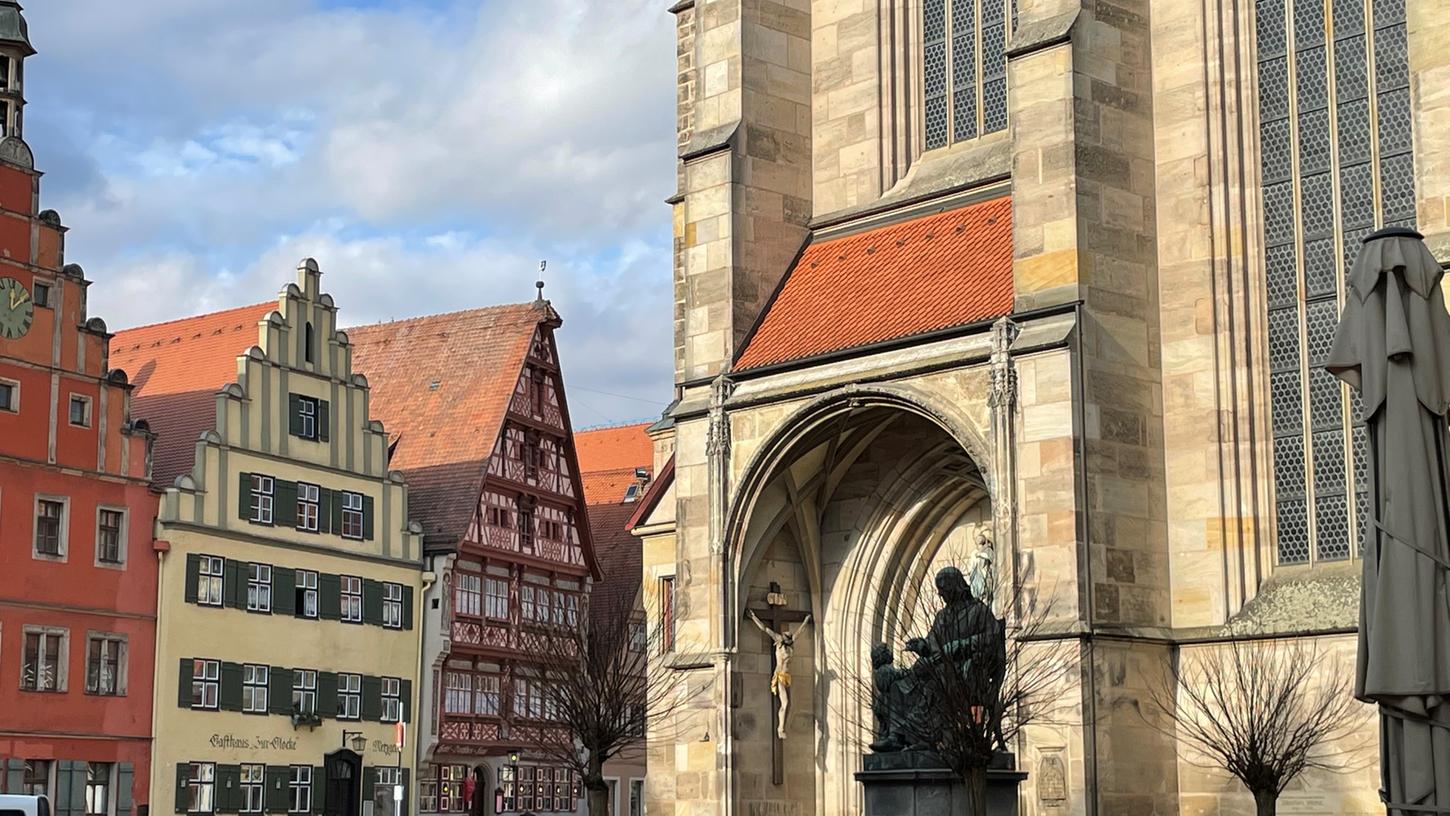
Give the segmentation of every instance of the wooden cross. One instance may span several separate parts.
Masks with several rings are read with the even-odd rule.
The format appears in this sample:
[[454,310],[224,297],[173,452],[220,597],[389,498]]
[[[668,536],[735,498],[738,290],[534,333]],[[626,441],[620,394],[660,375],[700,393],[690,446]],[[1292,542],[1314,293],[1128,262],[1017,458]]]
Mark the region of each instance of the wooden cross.
[[[785,609],[786,599],[779,584],[771,581],[766,598],[766,606],[762,608],[751,608],[757,617],[771,629],[778,633],[785,633],[784,625],[804,620],[808,616],[806,612],[790,611]],[[772,780],[775,785],[783,785],[783,743],[780,737],[779,709],[775,696],[768,697],[771,711],[772,765]],[[777,668],[773,644],[770,650],[771,658],[771,672],[773,676]]]

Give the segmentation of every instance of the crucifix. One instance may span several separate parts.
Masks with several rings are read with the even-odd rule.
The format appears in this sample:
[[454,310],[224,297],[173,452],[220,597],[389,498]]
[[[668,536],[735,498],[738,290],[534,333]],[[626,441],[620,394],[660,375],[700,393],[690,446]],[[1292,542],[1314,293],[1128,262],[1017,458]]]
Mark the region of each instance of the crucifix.
[[[778,701],[778,707],[773,707],[775,726],[772,737],[772,752],[773,784],[783,784],[783,741],[786,737],[786,720],[790,700],[789,691],[791,683],[789,664],[795,648],[795,639],[809,622],[810,614],[784,610],[786,599],[778,583],[771,581],[764,609],[747,609],[747,614],[755,624],[772,642],[772,659],[771,690],[773,699]],[[800,621],[793,629],[787,628],[785,623]]]

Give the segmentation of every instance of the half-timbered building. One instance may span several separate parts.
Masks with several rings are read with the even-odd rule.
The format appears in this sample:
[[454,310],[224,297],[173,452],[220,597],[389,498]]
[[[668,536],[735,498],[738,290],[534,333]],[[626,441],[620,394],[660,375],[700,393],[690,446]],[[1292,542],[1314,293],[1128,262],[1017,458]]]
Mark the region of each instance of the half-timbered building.
[[562,321],[546,300],[353,328],[356,365],[368,374],[374,409],[391,431],[392,467],[403,471],[410,486],[413,516],[423,524],[426,567],[440,577],[424,601],[424,646],[419,749],[419,814],[465,811],[477,795],[485,813],[576,812],[582,804],[578,775],[528,755],[525,746],[537,742],[537,729],[559,728],[534,668],[539,643],[529,633],[546,624],[577,625],[591,583],[598,578],[554,336]]

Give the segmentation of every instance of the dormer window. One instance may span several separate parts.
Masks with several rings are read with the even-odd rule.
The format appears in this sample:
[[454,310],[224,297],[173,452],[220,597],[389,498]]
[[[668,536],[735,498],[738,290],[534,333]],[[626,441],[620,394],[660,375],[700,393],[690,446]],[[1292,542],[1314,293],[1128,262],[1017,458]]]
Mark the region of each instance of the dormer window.
[[1007,123],[1006,46],[1016,21],[1012,0],[939,0],[926,0],[923,13],[924,147],[930,150],[973,139],[983,134],[1005,130]]

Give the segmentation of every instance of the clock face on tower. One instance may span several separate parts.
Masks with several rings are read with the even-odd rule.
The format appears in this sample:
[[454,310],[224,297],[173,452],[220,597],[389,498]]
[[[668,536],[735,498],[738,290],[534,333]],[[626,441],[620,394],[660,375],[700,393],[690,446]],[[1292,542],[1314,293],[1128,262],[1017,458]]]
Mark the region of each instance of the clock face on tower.
[[15,339],[24,336],[30,329],[33,317],[34,306],[30,291],[15,278],[0,278],[0,338]]

